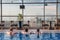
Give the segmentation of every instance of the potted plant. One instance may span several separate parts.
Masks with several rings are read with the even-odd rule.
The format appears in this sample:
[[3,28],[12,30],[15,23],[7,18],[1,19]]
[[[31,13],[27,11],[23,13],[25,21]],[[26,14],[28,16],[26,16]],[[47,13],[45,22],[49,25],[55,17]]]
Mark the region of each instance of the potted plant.
[[22,14],[18,14],[19,26],[19,28],[22,28],[23,16]]

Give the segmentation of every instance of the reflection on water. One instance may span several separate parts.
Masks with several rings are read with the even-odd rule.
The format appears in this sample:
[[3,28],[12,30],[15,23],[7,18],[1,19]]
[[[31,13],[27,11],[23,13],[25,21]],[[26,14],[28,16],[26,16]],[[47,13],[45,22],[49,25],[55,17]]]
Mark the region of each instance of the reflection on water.
[[4,33],[0,33],[0,40],[4,40]]
[[39,38],[39,34],[37,34],[37,38]]
[[60,40],[60,33],[48,33],[36,34],[28,34],[16,33],[13,35],[9,35],[5,33],[0,33],[0,40]]

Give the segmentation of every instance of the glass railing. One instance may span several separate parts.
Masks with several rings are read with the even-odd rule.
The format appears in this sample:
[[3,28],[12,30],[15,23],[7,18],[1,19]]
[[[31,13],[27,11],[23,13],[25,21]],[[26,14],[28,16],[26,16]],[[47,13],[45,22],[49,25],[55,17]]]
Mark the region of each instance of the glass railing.
[[[44,19],[44,17],[42,16],[37,16],[39,17],[33,16],[25,16],[23,19],[23,25],[26,24],[31,25],[28,27],[32,27],[35,28],[36,26],[36,28],[40,27],[38,28],[43,27],[42,24],[47,24],[44,26],[48,25],[50,26],[50,21],[52,24],[51,23],[52,27],[54,27],[56,23],[55,19],[56,21],[56,15],[52,15],[50,16],[46,15],[45,20]],[[5,23],[5,27],[10,27],[11,22],[10,24],[10,22],[13,21],[15,22],[13,23],[19,25],[18,18],[18,16],[12,16],[14,17],[10,16],[3,16],[2,19],[2,21],[5,21],[4,25]],[[43,22],[41,21],[45,21],[45,23],[41,23]],[[29,24],[28,22],[29,20]],[[60,17],[60,16],[59,15],[59,17]],[[1,22],[1,21],[0,20],[0,22]],[[47,27],[48,27],[49,26],[47,26]]]

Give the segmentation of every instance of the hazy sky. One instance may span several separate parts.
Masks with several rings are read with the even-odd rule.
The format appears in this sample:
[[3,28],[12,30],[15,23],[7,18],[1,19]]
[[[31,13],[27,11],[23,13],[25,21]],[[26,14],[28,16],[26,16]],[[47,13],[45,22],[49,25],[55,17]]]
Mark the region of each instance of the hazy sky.
[[[34,4],[31,5],[30,3],[29,5],[25,5],[24,14],[24,15],[28,14],[26,15],[43,15],[43,11],[44,7],[43,9],[43,4],[38,4],[32,5]],[[19,4],[9,4],[11,5],[7,4],[4,4],[2,5],[3,9],[3,15],[17,15],[18,13],[22,13],[22,11],[19,6],[21,5]],[[46,15],[52,15],[50,14],[55,15],[56,11],[56,4],[48,4],[48,6],[46,6],[46,12],[45,10]],[[16,2],[21,2],[21,0],[2,0],[3,3],[8,2],[13,2],[11,1]],[[24,2],[43,2],[43,0],[24,0]],[[46,0],[44,1],[52,2],[56,2],[56,0]],[[60,1],[60,0],[59,0],[59,1]]]
[[[43,5],[42,7],[41,4],[33,5],[28,4],[30,5],[25,5],[24,14],[25,15],[43,15],[44,14],[43,10],[44,12],[43,8],[44,9]],[[13,4],[15,5],[11,4],[10,5],[8,4],[3,4],[2,8],[3,6],[3,15],[19,15],[17,14],[22,13],[22,11],[19,6],[21,5],[17,4]],[[55,15],[56,13],[56,5],[52,4],[48,4],[48,6],[45,6],[45,11],[46,15]],[[52,5],[53,5],[53,6],[52,7]]]
[[[25,15],[43,15],[44,14],[43,10],[44,12],[43,7],[42,5],[25,5],[24,14]],[[12,4],[8,5],[10,4],[5,5],[4,3],[3,8],[3,13],[2,11],[3,15],[18,15],[18,13],[22,13],[21,9],[19,7],[19,3],[18,5],[16,4]],[[46,15],[56,15],[56,5],[53,4],[53,7],[52,5],[51,7],[52,4],[50,4],[49,5],[44,8],[46,8],[45,11]],[[13,19],[17,20],[17,18],[13,18],[15,17],[11,18],[13,17],[9,18],[4,18],[4,20],[9,20],[7,19],[11,20],[15,20]],[[34,18],[27,17],[29,18],[23,18],[26,20],[30,20],[31,19],[32,20],[36,18],[32,17]],[[60,12],[59,11],[59,13],[60,13]]]

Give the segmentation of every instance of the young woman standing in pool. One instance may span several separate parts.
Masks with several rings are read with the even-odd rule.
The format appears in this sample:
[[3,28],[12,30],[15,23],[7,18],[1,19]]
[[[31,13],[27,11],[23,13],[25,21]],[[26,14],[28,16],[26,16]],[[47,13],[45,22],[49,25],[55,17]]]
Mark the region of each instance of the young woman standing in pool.
[[13,35],[13,28],[11,26],[10,31],[10,35]]
[[39,38],[39,34],[41,34],[40,30],[38,28],[37,31],[37,38]]

